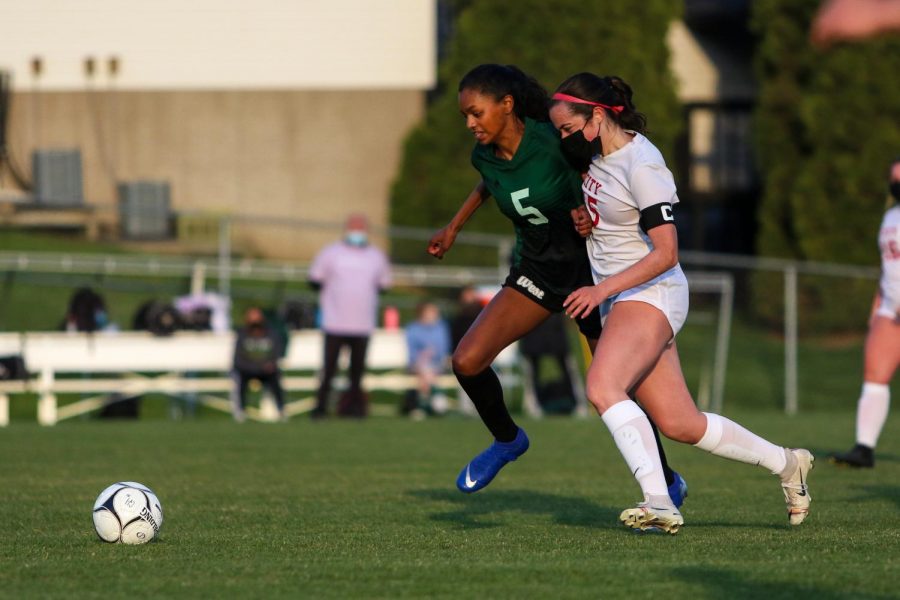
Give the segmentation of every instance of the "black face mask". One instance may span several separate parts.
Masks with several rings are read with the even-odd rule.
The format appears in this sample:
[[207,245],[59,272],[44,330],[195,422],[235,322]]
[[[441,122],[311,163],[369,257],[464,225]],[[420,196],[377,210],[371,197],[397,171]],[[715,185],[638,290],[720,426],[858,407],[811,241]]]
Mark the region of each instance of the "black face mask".
[[900,181],[892,181],[889,186],[889,190],[895,201],[900,202]]
[[560,144],[562,153],[572,167],[583,173],[587,171],[591,163],[594,156],[601,153],[601,144],[599,136],[590,142],[586,140],[582,130],[579,130],[562,139]]

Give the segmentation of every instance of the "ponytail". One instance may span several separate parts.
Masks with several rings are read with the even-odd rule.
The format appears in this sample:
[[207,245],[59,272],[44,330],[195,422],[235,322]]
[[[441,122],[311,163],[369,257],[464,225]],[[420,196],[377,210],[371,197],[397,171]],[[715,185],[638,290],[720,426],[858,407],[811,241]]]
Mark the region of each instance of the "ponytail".
[[[556,92],[588,101],[614,107],[621,107],[620,111],[603,108],[608,118],[624,129],[635,131],[642,134],[646,133],[646,119],[645,115],[637,111],[633,102],[633,90],[624,80],[616,76],[609,76],[601,77],[591,73],[583,72],[570,77],[560,84]],[[586,104],[581,104],[559,100],[553,100],[554,103],[561,102],[567,102],[572,112],[588,119],[593,113],[593,106]]]
[[887,209],[900,204],[900,179],[893,181],[893,171],[895,167],[900,164],[900,154],[891,161],[888,171],[888,189],[889,191],[886,205]]

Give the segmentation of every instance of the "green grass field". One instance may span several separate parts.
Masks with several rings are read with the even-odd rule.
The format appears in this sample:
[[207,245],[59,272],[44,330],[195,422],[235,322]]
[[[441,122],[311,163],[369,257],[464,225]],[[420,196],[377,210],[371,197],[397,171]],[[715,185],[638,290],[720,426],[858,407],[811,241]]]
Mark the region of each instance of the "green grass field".
[[[778,480],[761,469],[726,461],[689,447],[668,444],[670,459],[691,484],[684,510],[686,526],[678,536],[632,533],[617,524],[618,511],[638,499],[638,490],[599,419],[525,421],[533,446],[523,459],[509,466],[490,487],[470,497],[457,492],[453,483],[459,468],[488,441],[480,422],[451,417],[415,423],[390,417],[357,422],[295,420],[285,425],[237,424],[221,419],[123,422],[73,421],[49,429],[18,421],[0,432],[0,596],[9,598],[112,597],[243,597],[650,598],[896,598],[900,548],[900,418],[889,419],[875,471],[855,472],[828,465],[824,453],[850,445],[854,419],[851,411],[814,413],[791,419],[773,411],[731,412],[731,416],[774,440],[809,447],[820,457],[811,479],[814,512],[800,528],[788,526]],[[159,541],[135,547],[102,543],[93,532],[90,510],[95,497],[109,483],[129,478],[154,488],[166,512]]]
[[[692,448],[667,444],[670,459],[692,486],[684,511],[687,525],[678,536],[632,534],[616,522],[620,510],[638,500],[638,489],[599,419],[525,422],[533,448],[483,492],[466,497],[453,487],[458,469],[488,442],[479,422],[450,417],[418,423],[392,418],[314,424],[299,418],[286,425],[234,424],[223,414],[200,408],[196,419],[166,421],[170,401],[158,396],[146,397],[139,422],[104,422],[84,417],[47,429],[34,425],[34,396],[13,398],[11,427],[0,430],[0,598],[59,597],[285,597],[766,598],[900,598],[894,578],[900,557],[900,419],[892,418],[883,434],[876,471],[839,470],[823,460],[829,451],[849,447],[861,377],[862,333],[840,339],[802,337],[800,351],[800,416],[790,420],[779,411],[783,396],[783,345],[778,332],[762,330],[738,314],[733,331],[725,393],[725,413],[772,440],[809,447],[820,459],[812,477],[813,513],[801,528],[789,528],[777,480],[760,469],[728,462]],[[104,291],[114,319],[126,326],[135,307],[150,294],[169,295],[186,292],[188,281],[136,280],[8,274],[0,292],[0,330],[52,329],[59,325],[71,288],[90,284]],[[128,478],[150,485],[160,497],[167,517],[159,540],[141,548],[104,544],[93,533],[90,511],[95,497],[107,484]],[[699,303],[678,340],[687,382],[695,394],[711,364],[715,328],[697,316],[711,310]],[[34,250],[117,251],[33,237],[0,232],[0,246]],[[302,281],[289,287],[237,286],[236,311],[244,303],[299,293]],[[378,403],[396,406],[398,397],[375,393]],[[516,405],[521,393],[511,390],[508,398]],[[894,381],[894,396],[900,398],[900,381]]]

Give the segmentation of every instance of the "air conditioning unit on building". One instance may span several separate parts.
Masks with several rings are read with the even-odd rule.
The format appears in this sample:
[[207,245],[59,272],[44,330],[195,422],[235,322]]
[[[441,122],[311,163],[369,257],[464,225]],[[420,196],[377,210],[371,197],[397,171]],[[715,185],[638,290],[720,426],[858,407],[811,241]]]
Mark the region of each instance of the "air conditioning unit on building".
[[170,187],[167,181],[133,181],[118,183],[118,198],[120,229],[122,237],[126,239],[156,240],[170,238],[172,233],[170,203]]
[[83,191],[82,164],[80,151],[76,149],[43,149],[34,151],[32,155],[32,169],[35,200],[42,205],[55,206],[80,206],[84,204]]

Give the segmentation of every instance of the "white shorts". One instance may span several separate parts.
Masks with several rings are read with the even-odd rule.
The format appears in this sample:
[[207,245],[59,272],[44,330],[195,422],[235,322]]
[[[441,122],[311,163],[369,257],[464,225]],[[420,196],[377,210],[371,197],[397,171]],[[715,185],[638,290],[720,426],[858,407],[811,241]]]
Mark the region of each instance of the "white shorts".
[[673,338],[681,329],[686,319],[689,306],[689,293],[688,282],[679,264],[668,271],[645,283],[620,293],[609,298],[600,305],[601,322],[605,324],[606,319],[615,303],[625,301],[639,301],[652,305],[662,312],[671,326]]
[[900,303],[894,301],[886,296],[882,295],[878,308],[876,310],[876,315],[883,316],[893,319],[900,318]]

